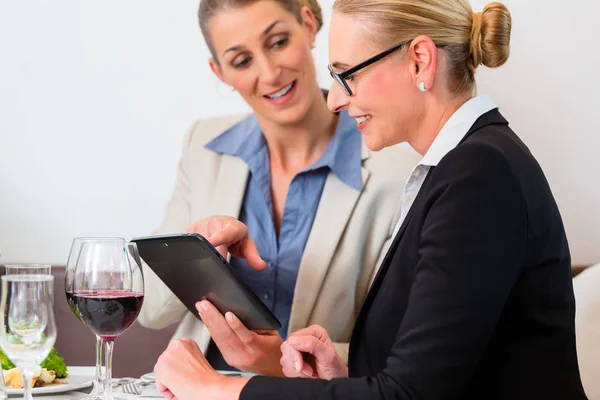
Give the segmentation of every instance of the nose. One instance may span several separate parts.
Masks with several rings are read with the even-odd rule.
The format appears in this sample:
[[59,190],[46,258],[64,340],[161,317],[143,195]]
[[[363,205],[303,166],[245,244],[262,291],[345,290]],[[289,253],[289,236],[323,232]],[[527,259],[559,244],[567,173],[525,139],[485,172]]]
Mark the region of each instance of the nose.
[[258,60],[260,79],[263,83],[270,84],[277,84],[280,78],[281,74],[281,67],[273,60],[267,56],[261,56]]
[[350,97],[345,94],[342,89],[337,82],[333,81],[331,84],[329,92],[327,98],[327,104],[329,109],[333,112],[339,112],[340,110],[348,108]]

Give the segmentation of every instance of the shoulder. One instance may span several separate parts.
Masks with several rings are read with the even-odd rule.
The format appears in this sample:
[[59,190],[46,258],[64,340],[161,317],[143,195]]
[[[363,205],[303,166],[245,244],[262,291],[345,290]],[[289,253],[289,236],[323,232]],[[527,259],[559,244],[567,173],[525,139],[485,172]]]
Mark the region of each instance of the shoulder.
[[502,198],[518,194],[520,198],[523,194],[521,175],[529,170],[531,161],[535,162],[528,150],[511,130],[506,126],[497,126],[491,125],[482,128],[472,133],[461,143],[444,157],[434,169],[432,176],[432,184],[444,187],[452,186],[464,190],[484,190],[490,193],[494,193]]
[[240,124],[249,119],[253,118],[253,114],[238,114],[236,115],[213,117],[199,119],[195,121],[187,135],[185,141],[189,147],[203,147],[210,142],[220,136],[232,131]]

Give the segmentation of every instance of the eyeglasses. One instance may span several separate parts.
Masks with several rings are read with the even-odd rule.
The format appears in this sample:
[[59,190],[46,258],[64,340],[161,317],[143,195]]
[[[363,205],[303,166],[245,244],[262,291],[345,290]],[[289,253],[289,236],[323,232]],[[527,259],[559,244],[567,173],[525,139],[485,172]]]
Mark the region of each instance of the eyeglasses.
[[410,42],[404,42],[395,46],[376,55],[345,71],[341,72],[334,72],[330,63],[328,66],[329,72],[332,77],[342,88],[345,94],[349,96],[354,95],[347,82],[347,81],[353,74],[366,67],[380,60],[409,43]]

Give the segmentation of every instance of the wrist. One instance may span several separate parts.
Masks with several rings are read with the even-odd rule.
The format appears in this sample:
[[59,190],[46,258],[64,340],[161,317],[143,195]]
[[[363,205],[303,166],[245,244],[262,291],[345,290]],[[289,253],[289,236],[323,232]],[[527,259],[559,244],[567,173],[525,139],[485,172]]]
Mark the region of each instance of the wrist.
[[221,375],[222,379],[220,379],[214,390],[212,394],[209,398],[217,400],[235,400],[239,399],[242,390],[249,380],[248,378],[228,377]]

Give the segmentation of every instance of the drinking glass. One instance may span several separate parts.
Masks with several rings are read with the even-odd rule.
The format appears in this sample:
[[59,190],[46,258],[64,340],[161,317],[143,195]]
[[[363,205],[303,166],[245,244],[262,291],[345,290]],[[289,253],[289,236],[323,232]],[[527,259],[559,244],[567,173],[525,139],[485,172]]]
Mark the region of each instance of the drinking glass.
[[5,264],[5,275],[31,274],[36,275],[51,275],[51,264],[36,264]]
[[[76,317],[81,321],[81,318],[72,300],[73,284],[75,277],[75,270],[81,249],[82,244],[87,241],[98,242],[110,242],[121,243],[125,241],[125,238],[113,237],[98,238],[88,237],[79,237],[73,239],[66,266],[65,273],[65,293],[69,307]],[[95,375],[92,391],[82,399],[84,400],[98,400],[102,398],[104,391],[104,379],[102,367],[102,357],[103,343],[100,335],[95,335],[96,341],[95,354],[96,352]]]
[[127,242],[123,239],[107,240],[90,240],[82,241],[75,268],[72,284],[71,300],[80,318],[88,328],[102,339],[104,346],[106,363],[103,400],[112,400],[112,388],[110,383],[112,376],[112,353],[115,339],[135,322],[143,304],[144,292],[144,281],[136,245]]
[[54,278],[50,275],[41,275],[21,274],[19,275],[5,275],[1,277],[2,289],[0,304],[0,345],[6,354],[16,366],[20,368],[23,378],[24,394],[23,399],[32,400],[31,390],[33,377],[35,370],[50,352],[56,340],[56,327],[54,319],[53,300],[53,290]]

